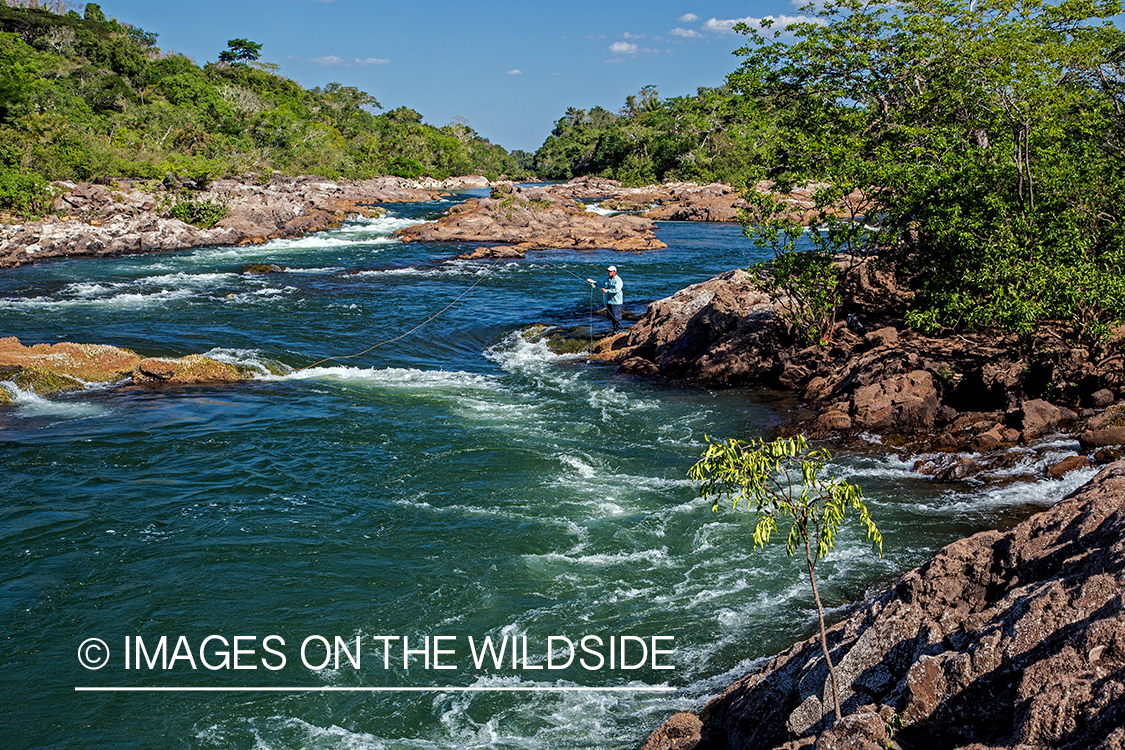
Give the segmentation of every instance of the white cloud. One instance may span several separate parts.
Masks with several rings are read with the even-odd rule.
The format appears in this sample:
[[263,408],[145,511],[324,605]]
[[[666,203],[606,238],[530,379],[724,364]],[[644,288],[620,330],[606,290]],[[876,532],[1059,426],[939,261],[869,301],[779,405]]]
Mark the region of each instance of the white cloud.
[[362,59],[356,58],[350,61],[344,59],[334,55],[312,58],[308,61],[314,64],[325,67],[368,67],[376,65],[380,65],[389,64],[391,60],[378,58],[368,58]]
[[632,34],[628,32],[623,33],[623,38],[628,39],[643,39],[647,35],[641,34]]
[[610,45],[609,50],[616,55],[625,54],[635,55],[638,50],[638,45],[625,42],[616,42]]
[[670,35],[688,38],[703,38],[702,34],[696,31],[677,27],[669,32]]
[[[698,20],[700,18],[695,14],[691,13],[687,13],[678,18],[677,20],[682,23],[691,23]],[[798,0],[794,0],[795,3]]]
[[784,14],[779,16],[767,16],[763,18],[747,17],[732,19],[723,19],[711,18],[702,25],[704,30],[717,33],[733,33],[733,28],[736,24],[743,23],[750,27],[761,27],[762,21],[767,20],[772,22],[774,28],[780,27],[784,29],[793,24],[802,23],[816,23],[821,24],[826,23],[821,19],[804,16],[789,16]]
[[522,75],[524,71],[517,69],[513,69],[509,71],[508,70],[507,75],[513,76],[516,75]]

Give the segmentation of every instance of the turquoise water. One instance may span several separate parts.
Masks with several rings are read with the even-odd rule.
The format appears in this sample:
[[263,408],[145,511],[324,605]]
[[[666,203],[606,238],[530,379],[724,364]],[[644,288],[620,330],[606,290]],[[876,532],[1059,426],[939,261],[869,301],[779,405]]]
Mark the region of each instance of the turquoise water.
[[[750,551],[751,516],[727,511],[713,515],[684,475],[709,436],[765,436],[797,405],[780,394],[617,376],[613,367],[549,353],[534,324],[605,327],[579,277],[601,277],[608,262],[620,267],[631,312],[690,283],[760,258],[735,227],[667,223],[658,230],[669,249],[641,254],[551,252],[508,263],[448,261],[461,248],[398,244],[391,230],[440,214],[448,202],[393,206],[389,218],[349,222],[335,231],[263,246],[116,259],[61,261],[0,274],[0,333],[32,343],[66,340],[120,345],[158,356],[198,353],[255,366],[261,375],[247,384],[152,391],[96,389],[47,401],[6,385],[18,404],[1,410],[0,608],[6,645],[0,656],[0,734],[9,748],[633,748],[672,711],[696,708],[756,661],[813,632],[815,613],[801,569],[780,550]],[[840,447],[834,470],[861,482],[886,536],[886,555],[877,559],[850,528],[822,567],[822,593],[835,614],[952,540],[1050,502],[1086,477],[989,485],[938,486],[910,472],[911,460],[872,440]],[[76,686],[177,688],[317,687],[436,688],[428,692],[75,692]],[[544,652],[548,637],[600,637],[601,668],[535,669],[566,663],[567,649]],[[518,663],[474,665],[468,638],[520,643]],[[609,669],[608,640],[628,636],[627,665],[640,663],[639,642],[671,651],[634,669]],[[350,354],[399,335],[445,307],[477,282],[461,301],[416,333],[359,357],[296,370],[325,356]],[[1029,474],[1070,446],[1060,440],[1027,452],[1010,474]],[[440,635],[439,669],[417,654],[404,670],[400,643],[376,636],[407,637],[412,650]],[[98,671],[82,668],[78,650],[89,637],[106,641],[110,661]],[[347,656],[319,670],[325,651],[317,636],[360,650],[360,667]],[[252,261],[283,264],[287,272],[257,277],[239,273]],[[237,635],[244,669],[222,668]],[[154,666],[135,667],[138,636]],[[165,635],[170,669],[152,655]],[[618,690],[653,686],[673,688],[665,693]]]

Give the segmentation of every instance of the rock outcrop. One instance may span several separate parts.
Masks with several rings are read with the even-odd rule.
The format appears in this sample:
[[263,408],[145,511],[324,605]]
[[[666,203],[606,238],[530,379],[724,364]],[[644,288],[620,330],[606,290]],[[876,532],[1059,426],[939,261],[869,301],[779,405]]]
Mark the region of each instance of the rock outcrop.
[[[594,177],[581,177],[572,180],[564,185],[550,187],[553,193],[576,199],[600,199],[601,208],[616,211],[634,212],[654,220],[718,222],[734,222],[739,220],[740,213],[749,207],[738,189],[731,185],[723,183],[700,184],[672,181],[641,187],[623,187],[617,181]],[[765,181],[754,186],[759,193],[772,195],[782,208],[785,218],[805,223],[817,213],[814,193],[820,186],[814,184],[795,188],[790,193],[778,194],[773,193],[773,183]],[[847,197],[847,201],[853,205],[862,204],[862,194],[857,192]],[[839,209],[833,213],[845,213]]]
[[[20,225],[0,225],[0,269],[60,256],[98,256],[171,251],[198,247],[260,244],[271,239],[290,237],[332,227],[350,215],[378,215],[378,204],[438,199],[437,187],[425,187],[414,181],[390,176],[366,181],[334,182],[315,177],[288,178],[277,174],[266,184],[226,179],[212,181],[206,187],[171,179],[159,184],[122,181],[115,185],[55,183],[61,193],[54,203],[58,215]],[[207,230],[172,217],[171,209],[181,200],[226,207],[228,214]]]
[[[828,346],[802,345],[784,318],[784,305],[761,290],[746,270],[727,272],[652,303],[621,344],[594,357],[619,362],[625,371],[687,378],[715,384],[754,385],[792,390],[822,411],[811,427],[813,433],[860,429],[882,434],[939,435],[935,441],[945,451],[989,451],[1018,442],[1028,443],[1059,431],[1072,431],[1089,418],[1084,442],[1092,447],[1116,446],[1125,441],[1124,405],[1118,418],[1098,418],[1094,406],[1125,396],[1125,378],[1117,351],[1125,340],[1125,330],[1102,349],[1086,347],[1061,348],[1055,332],[1044,330],[1042,340],[1023,341],[983,333],[933,338],[901,327],[901,313],[910,293],[898,288],[892,275],[866,261],[850,268],[846,302],[841,312],[849,320],[837,323]],[[1040,398],[1049,383],[1055,404]],[[936,475],[950,466],[930,467]],[[1113,405],[1104,414],[1119,414]]]
[[[251,373],[245,369],[198,355],[190,355],[179,358],[154,358],[144,357],[128,349],[104,345],[70,343],[23,345],[14,337],[0,339],[0,380],[13,383],[22,390],[44,395],[84,389],[87,384],[108,383],[123,385],[175,385],[236,382],[247,379]],[[0,387],[8,401],[12,395]]]
[[[585,210],[580,204],[546,189],[506,186],[494,189],[492,197],[469,200],[452,208],[448,215],[437,221],[404,228],[395,232],[401,239],[408,242],[509,243],[519,252],[541,249],[609,249],[623,251],[637,251],[664,248],[665,244],[655,238],[655,225],[651,220],[629,215],[606,217]],[[474,256],[497,257],[498,250]]]
[[1007,532],[987,531],[954,543],[828,631],[828,642],[840,682],[844,720],[834,725],[827,669],[816,638],[797,644],[743,677],[702,709],[698,726],[680,714],[654,734],[649,746],[705,750],[724,748],[852,748],[859,750],[894,748],[1125,748],[1125,462],[1117,462],[1060,502]]

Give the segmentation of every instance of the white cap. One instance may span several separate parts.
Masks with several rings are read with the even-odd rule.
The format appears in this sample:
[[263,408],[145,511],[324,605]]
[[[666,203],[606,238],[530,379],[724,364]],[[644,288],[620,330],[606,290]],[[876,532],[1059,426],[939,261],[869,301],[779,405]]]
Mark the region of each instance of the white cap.
[[617,270],[615,266],[611,265],[607,267],[607,271],[613,271],[615,272]]

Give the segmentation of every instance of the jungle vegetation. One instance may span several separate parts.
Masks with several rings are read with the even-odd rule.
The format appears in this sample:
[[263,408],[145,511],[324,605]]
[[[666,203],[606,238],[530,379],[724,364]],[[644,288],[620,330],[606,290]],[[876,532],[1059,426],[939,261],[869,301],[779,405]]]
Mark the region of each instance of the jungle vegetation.
[[[748,233],[759,239],[783,238],[802,259],[782,264],[782,284],[813,285],[803,292],[808,299],[836,299],[832,291],[816,287],[838,283],[832,266],[839,252],[874,254],[895,263],[917,290],[907,321],[922,331],[999,329],[1028,335],[1047,322],[1063,322],[1086,339],[1099,340],[1125,318],[1125,34],[1114,22],[1123,11],[1118,0],[822,0],[801,9],[801,23],[735,27],[747,40],[735,53],[741,62],[722,88],[662,101],[652,87],[629,99],[619,112],[569,110],[536,155],[535,169],[556,178],[595,173],[633,184],[669,179],[722,179],[743,187],[768,178],[782,191],[796,184],[821,184],[819,201],[826,209],[855,191],[867,198],[861,211],[842,224],[823,214],[818,238],[758,205],[747,218]],[[822,340],[833,319],[801,324],[810,341]],[[824,316],[836,315],[838,305],[819,305]]]
[[58,3],[51,7],[10,7],[0,1],[0,208],[30,216],[45,210],[43,191],[49,181],[128,177],[150,179],[173,173],[195,180],[255,173],[315,174],[330,178],[364,178],[384,175],[444,177],[475,172],[491,176],[523,174],[513,155],[476,134],[465,122],[436,127],[424,123],[419,112],[403,107],[383,113],[376,98],[354,87],[332,83],[309,90],[277,73],[276,66],[259,61],[261,45],[246,39],[231,39],[226,50],[216,50],[216,60],[200,66],[186,56],[162,52],[156,45],[157,35],[107,17],[96,3],[87,4],[83,14]]

